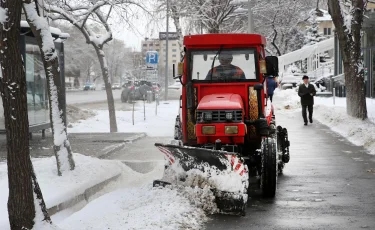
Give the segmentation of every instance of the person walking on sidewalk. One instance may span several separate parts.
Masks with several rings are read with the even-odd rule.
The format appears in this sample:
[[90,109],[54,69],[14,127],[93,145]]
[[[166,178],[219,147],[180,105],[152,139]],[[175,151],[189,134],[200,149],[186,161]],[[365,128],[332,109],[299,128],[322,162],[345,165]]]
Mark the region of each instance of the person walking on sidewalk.
[[273,96],[275,90],[278,86],[278,84],[274,76],[270,75],[267,78],[267,91],[268,97],[269,97],[271,102],[272,102]]
[[304,120],[304,125],[306,126],[308,122],[307,117],[307,111],[306,111],[308,108],[309,115],[309,119],[310,123],[314,123],[312,118],[313,114],[314,96],[316,95],[316,91],[314,86],[313,85],[309,83],[309,77],[305,75],[302,79],[304,83],[300,85],[298,90],[298,94],[301,98],[302,112],[302,116]]

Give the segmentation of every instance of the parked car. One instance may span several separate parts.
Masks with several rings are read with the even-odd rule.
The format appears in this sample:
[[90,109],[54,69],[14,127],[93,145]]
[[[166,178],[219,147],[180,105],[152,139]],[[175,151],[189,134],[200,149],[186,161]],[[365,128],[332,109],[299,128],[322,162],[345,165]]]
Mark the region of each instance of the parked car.
[[177,79],[174,84],[168,86],[168,89],[177,90],[182,90],[182,86],[180,81],[181,80]]
[[105,87],[105,85],[104,83],[101,87],[102,91],[103,90],[107,89]]
[[121,89],[121,85],[119,83],[115,83],[112,85],[112,89]]
[[133,82],[129,81],[129,82],[123,84],[123,89],[121,95],[121,100],[123,103],[127,102],[131,103],[135,98],[135,86]]
[[96,90],[96,88],[95,84],[86,84],[85,86],[84,84],[83,90],[86,90],[84,91],[89,90]]

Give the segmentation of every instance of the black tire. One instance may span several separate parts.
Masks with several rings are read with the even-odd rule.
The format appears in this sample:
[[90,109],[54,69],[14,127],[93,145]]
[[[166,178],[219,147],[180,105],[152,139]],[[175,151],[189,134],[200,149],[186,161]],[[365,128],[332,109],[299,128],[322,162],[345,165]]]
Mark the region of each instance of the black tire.
[[277,161],[277,153],[275,140],[272,138],[264,138],[262,142],[261,162],[262,164],[261,175],[260,188],[261,186],[262,196],[265,198],[274,198],[276,193],[277,183],[278,168]]

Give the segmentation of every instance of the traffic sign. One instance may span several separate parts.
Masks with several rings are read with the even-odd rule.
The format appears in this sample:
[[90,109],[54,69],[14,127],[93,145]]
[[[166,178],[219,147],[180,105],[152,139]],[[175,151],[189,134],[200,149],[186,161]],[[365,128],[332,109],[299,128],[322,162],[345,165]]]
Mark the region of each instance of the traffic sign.
[[155,65],[158,64],[158,52],[156,51],[148,51],[146,54],[146,64],[151,64]]

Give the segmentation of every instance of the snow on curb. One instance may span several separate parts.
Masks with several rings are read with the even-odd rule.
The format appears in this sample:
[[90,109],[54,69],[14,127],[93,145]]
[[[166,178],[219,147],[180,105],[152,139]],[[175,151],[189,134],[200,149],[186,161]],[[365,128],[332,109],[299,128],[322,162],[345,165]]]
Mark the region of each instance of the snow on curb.
[[[55,157],[45,158],[33,158],[32,160],[39,184],[43,193],[47,208],[53,213],[60,211],[75,204],[87,199],[101,188],[121,175],[124,166],[121,162],[105,160],[89,157],[78,154],[74,154],[74,158],[76,162],[76,170],[65,172],[63,176],[59,177],[57,174],[56,162]],[[0,229],[5,229],[9,226],[7,210],[8,188],[7,165],[4,163],[0,163],[0,189],[1,193],[0,200]]]
[[[368,150],[370,154],[375,155],[375,124],[370,121],[374,121],[373,112],[369,112],[370,119],[365,121],[348,116],[346,110],[345,98],[336,98],[336,105],[333,105],[333,98],[315,98],[314,113],[313,117],[321,123],[329,127],[333,131],[348,139],[352,143],[358,146],[363,146]],[[300,111],[301,105],[299,96],[295,90],[283,90],[275,92],[275,96],[277,103],[275,103],[277,110],[285,112],[289,110],[293,112]],[[368,98],[368,111],[375,111],[375,103]],[[302,116],[301,119],[300,117],[302,125]]]
[[66,229],[78,229],[82,230],[95,229],[99,230],[106,229],[164,229],[168,230],[183,229],[201,229],[204,222],[207,218],[203,210],[199,209],[192,205],[188,198],[180,195],[176,189],[164,188],[152,188],[150,184],[139,188],[134,188],[120,189],[105,195],[93,201],[80,211],[72,215],[59,224],[59,227]]

